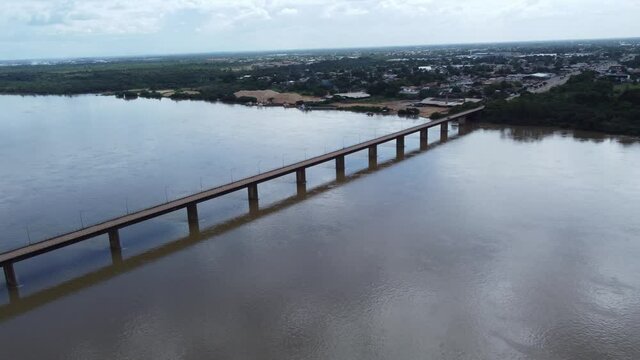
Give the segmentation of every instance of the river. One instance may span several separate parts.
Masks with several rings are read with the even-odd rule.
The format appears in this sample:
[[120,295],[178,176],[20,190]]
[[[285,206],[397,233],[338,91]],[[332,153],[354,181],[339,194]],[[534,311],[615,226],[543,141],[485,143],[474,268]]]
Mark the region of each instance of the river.
[[[408,138],[405,158],[395,160],[395,144],[380,147],[378,168],[369,169],[366,152],[347,156],[347,178],[337,182],[332,164],[321,165],[307,172],[308,194],[296,197],[295,179],[284,178],[261,187],[261,212],[247,214],[246,193],[229,195],[200,206],[202,237],[189,237],[185,214],[178,212],[122,230],[123,260],[112,265],[106,238],[102,237],[17,264],[21,299],[10,303],[3,290],[0,308],[0,347],[3,358],[28,359],[418,359],[635,359],[640,357],[640,183],[640,143],[594,134],[525,127],[508,128],[479,124],[463,135],[451,128],[449,141],[440,143],[438,129],[430,133],[430,148],[420,151],[418,138]],[[293,109],[262,109],[216,104],[146,100],[126,101],[97,96],[65,97],[0,97],[0,168],[0,225],[4,250],[136,209],[404,128],[421,121],[338,112],[303,112]]]

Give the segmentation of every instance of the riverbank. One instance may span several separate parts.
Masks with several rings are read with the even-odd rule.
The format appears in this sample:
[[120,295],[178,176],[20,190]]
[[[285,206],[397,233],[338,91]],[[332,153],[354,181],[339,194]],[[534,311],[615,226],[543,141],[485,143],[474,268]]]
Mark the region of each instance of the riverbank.
[[304,110],[338,110],[360,112],[372,114],[399,115],[407,112],[407,109],[412,109],[413,115],[428,118],[435,113],[446,113],[448,109],[430,106],[420,107],[414,107],[415,101],[407,100],[368,99],[358,100],[336,100],[332,98],[326,98],[307,96],[292,92],[282,93],[272,90],[243,90],[233,94],[242,103],[250,105],[273,106],[297,106]]
[[290,92],[282,93],[272,90],[243,90],[233,93],[238,98],[248,97],[256,99],[259,104],[270,104],[283,106],[284,105],[295,104],[301,102],[322,102],[326,99],[320,97],[306,96],[296,93]]
[[612,82],[598,78],[594,72],[586,72],[580,75],[574,76],[566,83],[542,94],[525,94],[510,101],[496,101],[488,102],[483,117],[484,121],[503,124],[516,125],[553,126],[569,129],[596,131],[612,134],[640,136],[640,88],[631,87],[627,88],[616,87]]
[[338,100],[333,98],[309,96],[293,92],[286,92],[282,93],[271,89],[263,90],[244,90],[238,91],[229,96],[213,99],[208,98],[199,91],[192,89],[164,90],[133,89],[121,92],[106,92],[101,95],[114,96],[126,100],[134,100],[138,98],[154,98],[158,99],[165,98],[176,100],[197,100],[214,102],[219,101],[226,103],[240,104],[250,106],[296,107],[302,110],[337,110],[371,114],[388,115],[415,116],[428,118],[437,113],[444,116],[450,109],[433,106],[415,106],[416,100],[376,98],[370,98],[359,100]]

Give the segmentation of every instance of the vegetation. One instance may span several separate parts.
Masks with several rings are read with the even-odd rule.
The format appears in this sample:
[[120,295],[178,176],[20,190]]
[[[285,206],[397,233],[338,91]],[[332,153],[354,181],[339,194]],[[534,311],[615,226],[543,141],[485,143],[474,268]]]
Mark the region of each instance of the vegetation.
[[115,93],[116,98],[119,98],[127,100],[133,100],[138,98],[138,94],[137,92],[129,91],[121,91]]
[[[310,52],[306,54],[291,53],[286,56],[263,54],[216,56],[212,55],[106,60],[91,62],[62,62],[51,65],[29,65],[25,62],[0,67],[0,94],[42,94],[67,95],[93,93],[108,93],[128,101],[137,97],[157,99],[167,96],[174,100],[197,100],[249,104],[258,103],[255,97],[235,97],[239,90],[271,90],[323,97],[329,94],[324,101],[295,104],[313,108],[335,108],[336,102],[343,102],[341,110],[384,114],[393,112],[383,105],[396,100],[431,97],[482,98],[488,105],[483,119],[497,123],[544,125],[636,135],[640,135],[640,88],[637,83],[638,73],[623,68],[640,68],[640,56],[631,48],[622,48],[618,42],[594,42],[589,46],[560,42],[521,45],[509,44],[489,46],[481,54],[473,47],[448,47],[364,50],[337,52]],[[604,75],[621,71],[631,77],[629,84],[617,85],[590,72],[574,77],[565,85],[537,95],[527,92],[544,84],[544,80],[524,76],[536,72],[550,72],[563,75],[587,68],[598,69]],[[471,102],[431,116],[436,119],[477,107],[477,103]],[[334,94],[366,90],[372,97],[365,99],[342,99]],[[591,65],[606,61],[622,65],[605,71]],[[412,106],[398,111],[400,116],[418,116],[420,111]]]
[[631,87],[619,92],[610,81],[598,79],[594,72],[586,72],[570,79],[567,84],[553,89],[549,93],[537,94],[525,94],[518,98],[511,101],[502,100],[489,102],[483,115],[483,119],[489,122],[528,125],[554,126],[586,130],[600,131],[619,134],[640,135],[640,89]]
[[417,116],[420,114],[420,110],[416,108],[413,107],[411,108],[402,109],[398,110],[398,114],[399,116],[403,116],[412,117]]

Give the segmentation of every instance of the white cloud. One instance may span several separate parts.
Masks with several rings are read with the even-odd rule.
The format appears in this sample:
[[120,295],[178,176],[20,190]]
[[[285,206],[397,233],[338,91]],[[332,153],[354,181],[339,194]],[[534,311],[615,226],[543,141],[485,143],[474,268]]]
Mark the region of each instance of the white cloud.
[[[640,22],[636,19],[640,11],[640,0],[611,0],[604,7],[600,0],[302,0],[6,0],[0,0],[0,41],[3,51],[0,57],[17,56],[11,49],[22,51],[31,48],[26,54],[58,54],[59,45],[73,40],[77,42],[68,45],[69,52],[84,54],[83,49],[92,49],[94,43],[99,50],[116,54],[138,48],[140,53],[156,52],[234,50],[262,48],[281,48],[394,45],[457,42],[526,40],[582,37],[640,36]],[[111,40],[108,46],[98,46],[97,41]],[[167,36],[176,36],[171,42]]]
[[289,8],[288,7],[281,9],[279,12],[279,14],[284,15],[296,15],[298,14],[298,10],[295,8]]
[[344,16],[352,16],[365,15],[369,13],[369,10],[364,6],[369,5],[373,6],[373,2],[367,1],[356,1],[352,2],[346,1],[334,1],[327,6],[323,12],[323,16],[327,18],[336,18]]

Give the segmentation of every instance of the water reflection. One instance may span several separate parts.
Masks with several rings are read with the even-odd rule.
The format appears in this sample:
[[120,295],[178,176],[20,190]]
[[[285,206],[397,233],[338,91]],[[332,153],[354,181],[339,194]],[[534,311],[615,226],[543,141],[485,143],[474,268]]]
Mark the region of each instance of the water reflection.
[[628,136],[610,135],[604,133],[579,130],[570,130],[551,127],[514,126],[506,126],[491,124],[483,124],[480,128],[488,130],[496,130],[500,131],[502,137],[506,139],[510,139],[521,142],[536,142],[541,141],[548,137],[555,136],[568,137],[580,141],[584,141],[596,143],[601,143],[607,141],[612,141],[624,145],[632,145],[640,143],[640,138]]

